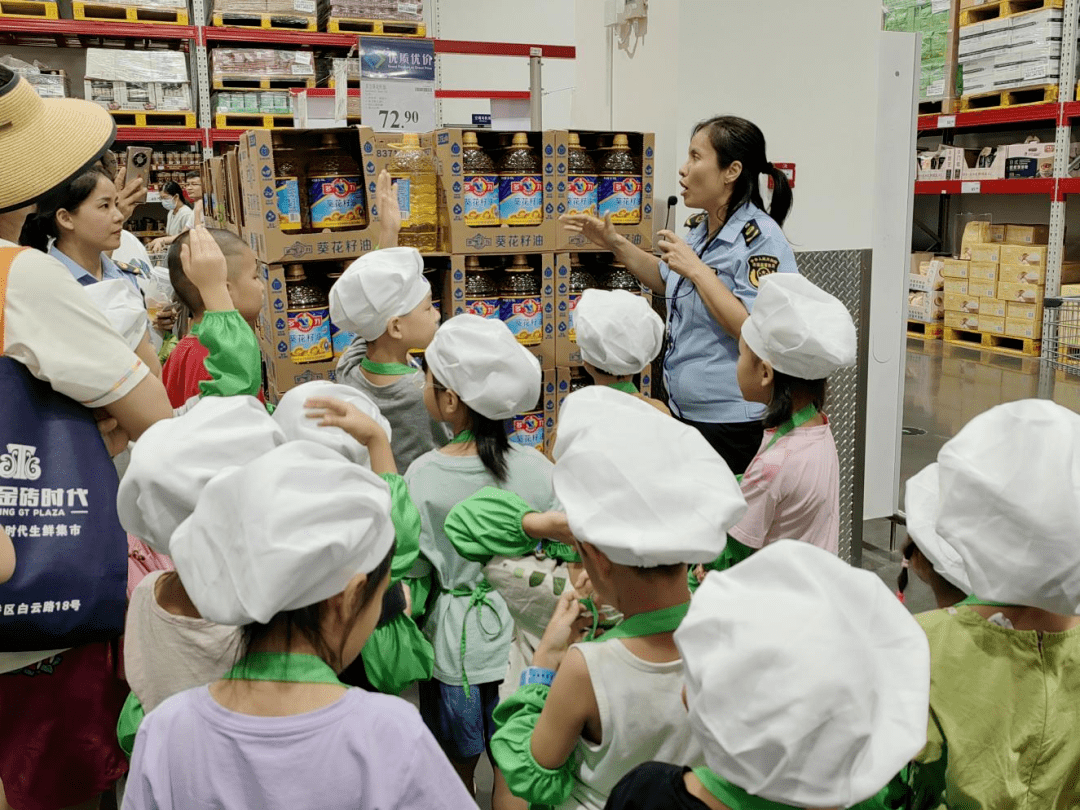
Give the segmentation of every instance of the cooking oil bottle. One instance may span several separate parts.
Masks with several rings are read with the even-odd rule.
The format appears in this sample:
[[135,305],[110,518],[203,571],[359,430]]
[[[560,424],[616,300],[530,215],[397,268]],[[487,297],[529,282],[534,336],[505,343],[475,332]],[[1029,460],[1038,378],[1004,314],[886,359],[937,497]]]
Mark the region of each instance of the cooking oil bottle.
[[400,246],[417,248],[420,252],[433,252],[437,246],[438,223],[435,166],[430,153],[421,147],[418,133],[404,133],[402,145],[393,145],[396,152],[388,168],[389,173],[397,185],[402,224],[398,240]]
[[499,178],[493,162],[490,157],[479,145],[475,132],[464,132],[463,137],[462,164],[464,199],[464,222],[469,227],[498,226],[500,221]]
[[307,179],[310,214],[310,227],[317,232],[324,230],[338,231],[365,228],[368,223],[364,186],[360,170],[356,163],[341,147],[334,132],[322,134],[321,145],[313,151],[309,162]]
[[576,343],[576,332],[574,314],[583,292],[587,289],[599,288],[599,286],[594,276],[584,268],[579,253],[571,253],[570,259],[571,263],[569,304],[569,338],[571,342]]
[[[357,337],[355,333],[341,328],[330,319],[329,326],[333,358],[337,359],[343,355]],[[331,287],[340,279],[350,263],[346,262],[341,265],[337,271],[327,274],[327,278]]]
[[499,291],[501,317],[520,344],[527,346],[540,345],[543,337],[542,305],[540,296],[541,288],[539,272],[529,265],[528,257],[524,255],[515,255],[512,264],[505,271]]
[[635,276],[621,263],[612,261],[610,265],[610,269],[604,277],[603,285],[606,290],[624,290],[636,295],[641,295],[641,289],[640,284]]
[[570,393],[580,390],[592,384],[592,380],[582,367],[576,367],[571,370],[570,386]]
[[543,452],[544,440],[544,424],[543,393],[532,410],[526,413],[512,417],[512,429],[509,437],[510,441],[527,447],[531,447]]
[[288,233],[297,233],[310,227],[310,214],[307,203],[307,189],[299,151],[290,147],[279,132],[275,131],[273,137],[274,172],[280,231]]
[[599,166],[598,214],[602,219],[610,213],[613,223],[625,225],[637,224],[641,221],[642,187],[641,173],[632,155],[626,134],[616,134],[611,147]]
[[527,133],[514,134],[512,143],[500,166],[500,220],[503,225],[518,226],[540,225],[543,221],[542,179],[539,163],[528,141]]
[[491,268],[482,267],[479,262],[479,257],[469,255],[466,259],[466,311],[479,317],[500,319],[500,301],[498,289],[491,277]]
[[597,215],[598,207],[597,188],[598,180],[595,164],[590,156],[581,145],[579,134],[572,131],[569,136],[567,207],[567,214],[572,215],[578,214]]
[[329,360],[333,357],[328,300],[324,292],[316,286],[308,282],[303,264],[290,264],[285,267],[287,295],[287,311],[289,330],[290,356],[294,363],[309,363]]

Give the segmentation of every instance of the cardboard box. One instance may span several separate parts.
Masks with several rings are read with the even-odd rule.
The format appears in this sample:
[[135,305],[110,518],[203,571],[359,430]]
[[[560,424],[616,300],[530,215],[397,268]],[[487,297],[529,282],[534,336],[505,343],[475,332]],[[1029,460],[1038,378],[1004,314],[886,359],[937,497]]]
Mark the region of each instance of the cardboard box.
[[997,282],[986,281],[981,279],[968,279],[968,295],[974,297],[980,298],[985,297],[991,298],[996,297],[998,285]]
[[[519,226],[501,225],[474,227],[466,224],[466,204],[461,157],[464,129],[437,129],[433,134],[439,189],[440,221],[446,224],[440,236],[442,249],[453,254],[490,253],[497,254],[553,251],[556,243],[556,166],[555,147],[556,133],[552,131],[527,133],[530,145],[539,164],[543,219],[539,224]],[[478,141],[498,167],[501,150],[503,143],[514,133],[476,130]],[[391,156],[388,148],[383,158],[388,161]],[[377,171],[370,181],[373,189]],[[365,161],[370,156],[365,145]]]
[[969,274],[969,261],[957,259],[946,259],[943,261],[942,274],[946,279],[951,278],[968,278]]
[[962,239],[962,246],[965,247],[971,244],[985,244],[993,241],[990,237],[992,227],[990,222],[983,220],[974,220],[966,223]]
[[983,297],[979,299],[979,314],[994,317],[1005,318],[1007,306],[1006,302],[1000,299]]
[[945,293],[964,294],[966,295],[968,291],[968,279],[946,278],[943,281],[943,288]]
[[974,262],[985,262],[996,263],[1000,262],[1000,253],[1001,249],[1000,245],[994,244],[983,244],[971,243],[962,246],[960,258]]
[[1043,318],[1043,308],[1041,304],[1026,304],[1022,303],[1008,302],[1006,317],[1011,320],[1025,320],[1042,322]]
[[999,268],[999,264],[993,261],[976,261],[972,260],[969,264],[968,276],[969,280],[977,280],[981,281],[994,282],[998,280]]
[[1001,264],[1006,265],[1025,265],[1045,269],[1048,249],[1045,245],[1027,245],[1023,246],[1011,244],[1002,246],[1001,255]]
[[944,314],[944,325],[951,328],[972,331],[977,331],[979,327],[979,316],[974,314],[968,314],[946,310]]
[[1049,226],[1041,225],[1023,225],[1005,224],[1005,240],[1006,244],[1021,245],[1046,245],[1049,237]]
[[963,295],[952,293],[943,293],[943,302],[945,311],[959,312],[977,314],[980,312],[980,298],[969,295]]
[[[1052,177],[1055,152],[1055,144],[1035,141],[1029,143],[1015,144],[1008,147],[1008,161],[1006,169],[1006,177],[1010,179],[1031,178],[1045,178]],[[1078,146],[1074,144],[1073,149]]]
[[1010,302],[1030,304],[1041,304],[1043,296],[1043,290],[1041,286],[1023,284],[1009,283],[1003,283],[998,284],[998,297],[1006,301]]
[[980,313],[979,318],[979,331],[994,334],[1004,334],[1005,330],[1005,317],[999,317],[987,316]]
[[165,111],[189,111],[194,110],[190,84],[186,82],[178,83],[162,83],[153,84],[154,94],[154,101],[158,110]]
[[908,320],[930,323],[941,321],[944,314],[944,292],[910,291],[908,297]]
[[[945,145],[941,145],[937,148],[932,150],[923,150],[917,153],[917,181],[947,181],[960,179],[960,170],[967,164],[967,159],[962,148]],[[974,160],[973,152],[970,160]]]
[[90,101],[109,110],[120,110],[124,108],[126,101],[126,97],[124,93],[125,83],[117,81],[86,78],[84,82],[84,99]]
[[929,253],[912,253],[911,270],[909,274],[909,290],[924,291],[941,290],[943,286],[943,279],[941,272],[944,263],[943,259],[938,258]]
[[1041,338],[1042,326],[1042,320],[1017,319],[1007,318],[1005,321],[1005,327],[1004,334],[1007,336],[1028,339],[1037,339]]
[[1004,264],[1000,266],[999,281],[1009,283],[1041,286],[1045,284],[1045,268],[1026,265],[1014,265]]
[[[349,259],[374,249],[378,239],[378,226],[371,214],[374,187],[378,174],[384,163],[374,159],[359,161],[362,181],[366,182],[369,225],[363,229],[316,233],[284,232],[280,231],[274,168],[272,133],[305,144],[311,138],[324,134],[328,130],[256,129],[245,132],[241,137],[238,163],[243,195],[244,237],[261,260],[268,263]],[[355,144],[356,153],[375,151],[376,137],[369,126],[334,130],[343,144]]]
[[[981,149],[973,159],[967,155],[965,164],[961,169],[960,179],[965,181],[974,180],[983,180],[1004,179],[1007,161],[1007,146],[992,146]],[[985,235],[978,241],[987,242]]]
[[1005,242],[1006,225],[1001,225],[991,225],[988,231],[988,242],[996,244],[1000,244]]

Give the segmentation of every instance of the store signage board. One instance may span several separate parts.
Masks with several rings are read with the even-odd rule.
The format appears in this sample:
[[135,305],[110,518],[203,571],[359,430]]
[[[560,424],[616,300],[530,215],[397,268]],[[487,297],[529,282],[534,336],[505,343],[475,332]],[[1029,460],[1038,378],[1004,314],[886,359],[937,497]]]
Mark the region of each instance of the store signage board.
[[435,58],[432,40],[376,37],[361,37],[361,116],[364,123],[378,132],[426,132],[436,128],[434,87],[435,79]]
[[961,185],[961,193],[966,194],[981,194],[981,181],[964,181]]
[[946,116],[939,116],[937,119],[937,126],[939,129],[956,128],[956,115],[948,115]]

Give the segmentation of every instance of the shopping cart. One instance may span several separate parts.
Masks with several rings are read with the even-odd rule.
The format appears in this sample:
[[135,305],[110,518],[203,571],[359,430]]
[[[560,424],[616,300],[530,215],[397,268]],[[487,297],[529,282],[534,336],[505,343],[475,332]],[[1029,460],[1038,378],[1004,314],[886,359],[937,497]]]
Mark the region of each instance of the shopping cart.
[[1049,297],[1044,300],[1044,312],[1042,360],[1045,365],[1056,371],[1080,376],[1080,297]]

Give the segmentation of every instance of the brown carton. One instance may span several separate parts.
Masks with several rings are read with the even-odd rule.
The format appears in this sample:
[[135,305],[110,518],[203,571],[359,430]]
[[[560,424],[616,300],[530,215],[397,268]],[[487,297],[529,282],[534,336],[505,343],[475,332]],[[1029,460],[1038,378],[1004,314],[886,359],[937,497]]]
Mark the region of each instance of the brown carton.
[[1001,246],[996,244],[977,244],[973,243],[962,246],[960,258],[969,260],[973,262],[985,262],[996,263],[1000,262]]
[[978,297],[949,293],[944,293],[944,309],[947,311],[977,314],[980,312],[980,301]]
[[1045,267],[1026,265],[1018,265],[1004,264],[1000,266],[999,278],[1000,282],[1041,286],[1045,284]]
[[968,279],[990,282],[996,282],[998,279],[999,265],[994,261],[980,261],[972,260],[969,264]]
[[1010,320],[1025,320],[1042,322],[1043,318],[1043,309],[1041,304],[1031,304],[1008,302],[1006,317]]
[[1023,284],[1007,283],[1002,283],[998,285],[998,297],[1008,302],[1031,304],[1041,304],[1043,295],[1043,290],[1040,286]]
[[968,280],[965,278],[945,278],[943,288],[946,293],[951,293],[968,294]]
[[942,274],[945,278],[968,278],[969,272],[969,262],[966,260],[950,259],[945,259],[943,263]]
[[1005,317],[984,316],[981,312],[979,318],[979,331],[994,334],[1004,334],[1005,330]]
[[1042,321],[1022,318],[1017,319],[1011,318],[1007,318],[1005,322],[1005,335],[1012,337],[1028,339],[1038,339],[1041,337]]
[[1049,237],[1049,226],[1041,225],[1021,225],[1005,224],[1005,243],[1015,245],[1046,245]]
[[988,298],[984,297],[979,299],[979,310],[980,315],[984,315],[1001,318],[1005,318],[1007,305],[1005,301],[995,298]]
[[975,314],[968,314],[960,312],[954,312],[946,310],[944,320],[945,326],[956,329],[972,331],[977,331],[979,327],[979,316]]
[[968,282],[968,296],[983,298],[983,297],[992,298],[997,296],[998,283],[994,282],[977,279],[969,279]]
[[1001,247],[1001,263],[1011,265],[1026,265],[1045,269],[1048,248],[1044,245],[1014,245],[1008,244]]

